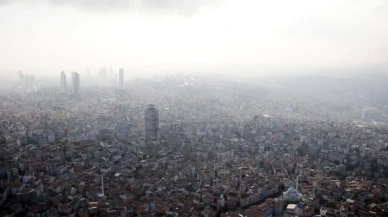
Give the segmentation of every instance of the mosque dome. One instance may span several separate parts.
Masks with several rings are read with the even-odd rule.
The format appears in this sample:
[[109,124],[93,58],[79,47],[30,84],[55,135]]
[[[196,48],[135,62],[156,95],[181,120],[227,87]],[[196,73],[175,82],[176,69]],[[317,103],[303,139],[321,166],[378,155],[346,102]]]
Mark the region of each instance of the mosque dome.
[[284,199],[287,201],[293,201],[291,202],[299,201],[301,197],[301,195],[295,188],[291,187],[289,187],[287,191],[283,193]]

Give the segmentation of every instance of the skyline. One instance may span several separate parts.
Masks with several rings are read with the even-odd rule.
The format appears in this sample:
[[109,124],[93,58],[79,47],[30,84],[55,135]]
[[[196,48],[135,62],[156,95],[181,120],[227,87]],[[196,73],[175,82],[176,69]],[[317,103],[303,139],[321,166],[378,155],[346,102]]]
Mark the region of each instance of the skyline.
[[384,39],[388,38],[388,27],[383,23],[388,17],[388,3],[383,1],[340,1],[311,2],[304,0],[290,2],[284,1],[270,2],[245,0],[237,2],[229,0],[198,1],[194,4],[190,1],[130,1],[120,0],[113,4],[106,0],[92,1],[70,1],[66,3],[44,0],[34,4],[24,0],[10,1],[1,0],[0,5],[0,26],[3,30],[0,44],[1,72],[14,72],[21,70],[29,74],[56,74],[61,71],[78,71],[82,74],[88,67],[95,71],[103,65],[121,67],[137,75],[184,72],[196,72],[257,73],[257,71],[308,72],[331,68],[355,69],[359,67],[368,68],[378,67],[386,69],[388,64],[388,42]]

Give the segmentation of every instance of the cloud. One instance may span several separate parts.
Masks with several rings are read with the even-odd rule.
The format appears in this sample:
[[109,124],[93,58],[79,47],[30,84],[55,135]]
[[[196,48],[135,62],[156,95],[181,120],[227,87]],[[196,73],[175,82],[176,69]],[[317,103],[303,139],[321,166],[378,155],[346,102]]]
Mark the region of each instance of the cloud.
[[388,15],[387,11],[388,13],[388,1],[382,0],[380,0],[376,7],[375,8],[373,12],[380,16],[386,16]]
[[147,9],[155,9],[161,11],[168,11],[188,13],[193,13],[199,9],[200,7],[209,3],[210,3],[215,0],[143,0],[142,2],[143,6]]
[[113,9],[118,10],[124,10],[129,8],[129,6],[137,0],[36,0],[32,1],[28,0],[0,0],[0,6],[3,6],[11,4],[18,3],[33,5],[44,4],[48,4],[54,6],[73,6],[77,8],[96,10],[96,9],[109,11]]
[[65,1],[61,0],[42,0],[55,5],[59,6],[64,5],[70,5],[76,7],[80,7],[84,9],[93,9],[104,10],[108,11],[113,9],[118,10],[124,10],[129,8],[135,1],[136,0],[69,0]]
[[93,10],[101,12],[120,11],[127,11],[131,9],[136,9],[134,10],[143,9],[153,12],[183,13],[189,13],[191,14],[195,12],[202,6],[218,0],[34,0],[33,2],[29,0],[0,0],[0,7],[6,5],[14,3],[22,3],[35,4],[39,3],[48,4],[55,6],[72,6],[79,9],[88,10]]
[[0,6],[6,5],[12,2],[10,1],[12,0],[0,0]]

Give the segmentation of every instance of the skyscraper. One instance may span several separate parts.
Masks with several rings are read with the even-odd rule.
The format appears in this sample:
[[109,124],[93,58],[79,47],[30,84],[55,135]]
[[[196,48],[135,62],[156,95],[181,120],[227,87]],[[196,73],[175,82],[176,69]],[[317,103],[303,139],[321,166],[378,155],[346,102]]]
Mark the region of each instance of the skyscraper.
[[19,86],[23,87],[25,83],[24,75],[21,70],[20,72],[19,70]]
[[123,87],[124,83],[124,70],[125,69],[121,68],[119,70],[119,83],[120,87]]
[[33,88],[35,85],[35,76],[33,75],[28,75],[24,76],[24,85],[28,88]]
[[76,72],[73,73],[72,81],[73,87],[73,91],[76,96],[79,96],[80,86],[80,77],[78,73]]
[[110,70],[109,76],[112,78],[113,76],[113,72],[114,74],[113,69],[111,65]]
[[147,138],[157,138],[159,133],[159,118],[158,111],[153,104],[150,104],[146,110],[145,111],[145,134]]
[[62,71],[60,75],[60,84],[61,92],[65,93],[66,91],[66,75],[64,71]]
[[107,71],[108,71],[106,67],[102,67],[104,68],[100,68],[99,75],[100,78],[106,78],[107,76]]

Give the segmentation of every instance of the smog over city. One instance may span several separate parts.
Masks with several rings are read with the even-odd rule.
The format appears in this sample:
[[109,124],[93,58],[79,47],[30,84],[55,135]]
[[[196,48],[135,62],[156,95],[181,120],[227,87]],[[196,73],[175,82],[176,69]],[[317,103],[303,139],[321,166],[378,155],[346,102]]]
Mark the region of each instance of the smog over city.
[[210,217],[259,217],[308,216],[371,217],[388,216],[388,0],[330,0],[322,1],[296,0],[292,1],[232,0],[0,0],[0,217],[61,217],[112,216],[116,217],[187,216]]

